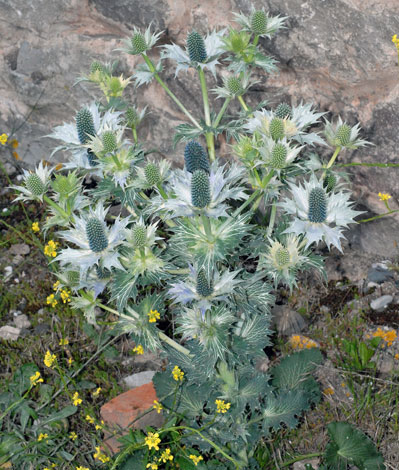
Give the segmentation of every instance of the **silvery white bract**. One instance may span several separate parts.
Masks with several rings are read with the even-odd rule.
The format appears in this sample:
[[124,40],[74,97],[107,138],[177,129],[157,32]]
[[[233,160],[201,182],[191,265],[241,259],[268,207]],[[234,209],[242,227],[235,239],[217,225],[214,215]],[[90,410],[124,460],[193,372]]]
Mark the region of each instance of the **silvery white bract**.
[[[232,99],[236,96],[240,96],[244,94],[250,87],[260,82],[257,80],[250,80],[250,74],[243,72],[241,76],[231,76],[223,77],[223,87],[218,87],[211,90],[212,92],[216,94],[216,98],[228,98]],[[236,79],[240,86],[240,92],[236,93],[232,92],[231,87],[229,84],[231,79]]]
[[[65,144],[56,147],[51,154],[52,157],[57,152],[61,150],[71,150],[72,158],[64,164],[63,164],[66,169],[78,168],[84,168],[99,173],[97,168],[90,166],[87,156],[87,147],[81,144],[78,135],[76,124],[75,122],[71,123],[64,123],[63,125],[55,127],[52,134],[47,136],[61,141]],[[99,109],[99,105],[93,101],[87,108],[91,113],[93,117],[94,128],[97,134],[101,133],[105,127],[117,131],[120,127],[120,119],[121,113],[110,110],[107,110],[102,116]]]
[[[302,104],[292,107],[292,119],[286,118],[282,120],[284,125],[284,134],[288,139],[292,139],[301,144],[315,145],[316,144],[325,145],[324,141],[317,133],[313,132],[311,133],[305,132],[309,127],[319,122],[319,118],[323,116],[326,113],[317,113],[312,110],[312,104]],[[272,110],[263,109],[263,110],[254,112],[254,117],[249,119],[248,122],[243,127],[251,133],[258,131],[265,136],[270,136],[269,126],[271,121],[276,117]]]
[[201,311],[203,313],[212,306],[212,303],[223,300],[227,301],[228,297],[234,290],[235,286],[239,284],[242,281],[235,279],[239,272],[240,271],[234,271],[230,272],[227,270],[221,274],[216,270],[209,281],[212,286],[212,293],[206,297],[199,295],[197,291],[197,271],[193,265],[189,265],[190,274],[185,281],[180,281],[171,284],[171,286],[168,291],[169,296],[174,299],[174,303],[184,305],[195,302],[195,304]]
[[[131,184],[134,188],[143,189],[148,189],[152,187],[148,182],[147,178],[145,174],[145,168],[141,166],[137,166],[135,169],[136,173],[136,177],[134,179]],[[158,166],[160,177],[161,182],[165,181],[169,178],[170,172],[170,167],[171,165],[169,161],[165,159],[158,161],[154,161],[148,160],[148,163],[152,163]]]
[[[140,52],[144,52],[152,48],[163,34],[163,30],[157,33],[151,33],[152,22],[150,24],[143,34],[138,28],[134,27],[132,37],[137,36],[142,37],[145,43],[145,50]],[[127,38],[122,41],[125,47],[115,49],[115,51],[121,51],[129,54],[136,55],[138,52],[134,50],[132,46],[132,42],[131,38]]]
[[[342,252],[340,239],[345,237],[342,234],[343,228],[347,228],[348,224],[355,223],[354,218],[363,212],[353,210],[351,207],[353,203],[349,201],[350,193],[340,192],[341,193],[327,192],[323,186],[323,182],[318,180],[313,173],[308,182],[304,180],[303,187],[299,182],[298,186],[292,183],[288,185],[292,195],[292,199],[285,199],[285,201],[279,204],[287,213],[294,216],[294,220],[284,233],[293,233],[297,235],[303,235],[307,238],[306,247],[323,240],[329,248],[332,245]],[[309,201],[313,189],[317,189],[320,197],[324,198],[323,219],[325,220],[316,222],[309,220],[310,210],[311,209]]]
[[[286,137],[276,143],[271,137],[265,137],[263,140],[263,145],[258,149],[260,154],[263,161],[266,165],[270,166],[276,170],[280,170],[292,164],[298,155],[305,146],[299,146],[291,147]],[[279,161],[278,154],[277,156],[272,152],[276,149],[276,145],[285,148],[285,157]]]
[[[329,144],[334,147],[345,147],[351,149],[356,149],[368,145],[372,145],[366,140],[359,138],[359,133],[361,129],[359,123],[352,127],[347,124],[339,117],[335,125],[331,122],[326,121],[324,132],[325,135]],[[343,127],[347,127],[347,138],[343,140],[340,136],[340,131]]]
[[135,239],[134,228],[138,226],[142,227],[145,231],[145,237],[146,235],[145,243],[141,246],[151,248],[158,240],[162,240],[162,237],[157,236],[156,232],[158,228],[159,221],[155,222],[151,224],[149,223],[145,224],[141,217],[137,222],[136,220],[134,227],[125,230],[125,239],[123,245],[129,248],[129,250],[137,248],[135,244]]
[[279,29],[284,28],[284,22],[289,17],[273,16],[269,16],[269,13],[263,9],[257,10],[252,6],[250,15],[246,15],[241,12],[237,13],[233,12],[236,22],[242,26],[243,30],[251,33],[252,31],[251,21],[251,17],[255,11],[262,11],[267,19],[266,23],[266,27],[265,31],[261,34],[258,35],[261,37],[266,37],[271,38],[271,35],[277,32]]
[[216,76],[216,67],[219,63],[219,56],[224,52],[222,38],[226,31],[226,29],[217,32],[213,31],[205,36],[204,40],[207,56],[206,63],[197,63],[193,64],[190,60],[187,50],[175,44],[161,46],[163,47],[162,54],[162,58],[173,59],[177,64],[175,75],[176,77],[181,70],[187,71],[190,67],[197,66],[201,67],[203,69],[209,69],[215,78]]
[[[227,210],[229,206],[225,203],[229,199],[240,200],[246,197],[243,186],[239,186],[246,170],[234,163],[228,167],[224,166],[218,166],[218,162],[214,162],[211,166],[209,178],[211,193],[211,203],[202,210],[206,216],[215,218],[227,216]],[[172,218],[177,217],[191,217],[198,214],[198,209],[192,205],[191,184],[192,174],[185,169],[181,170],[177,169],[171,176],[169,183],[169,189],[173,192],[174,196],[164,200],[162,197],[152,198],[152,210],[167,212]]]
[[[62,231],[58,233],[64,240],[78,246],[80,248],[63,248],[55,260],[60,262],[63,265],[71,265],[80,269],[82,279],[89,269],[97,265],[103,269],[111,270],[113,268],[124,269],[119,260],[119,254],[117,249],[123,242],[125,238],[125,228],[130,222],[129,218],[120,219],[118,216],[110,228],[106,224],[105,219],[108,209],[104,209],[103,205],[100,202],[95,209],[91,209],[80,217],[75,216],[74,227],[67,231]],[[87,221],[93,218],[98,219],[101,223],[107,240],[107,246],[102,251],[94,252],[90,247],[87,231]]]
[[43,201],[43,197],[47,191],[50,181],[53,169],[50,168],[41,161],[34,172],[23,169],[23,186],[10,186],[10,188],[20,193],[14,200],[15,201],[21,200],[26,201],[30,200]]

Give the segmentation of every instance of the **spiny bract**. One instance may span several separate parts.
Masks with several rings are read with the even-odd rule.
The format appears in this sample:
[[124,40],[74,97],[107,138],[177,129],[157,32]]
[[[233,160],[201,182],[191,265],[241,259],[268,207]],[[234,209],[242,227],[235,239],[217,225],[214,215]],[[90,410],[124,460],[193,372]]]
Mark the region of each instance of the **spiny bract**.
[[97,253],[102,251],[107,248],[108,244],[107,236],[106,236],[103,224],[99,219],[93,217],[87,221],[86,226],[86,233],[90,248],[93,252]]
[[45,185],[41,179],[36,173],[31,173],[27,178],[25,182],[26,186],[27,189],[35,196],[40,196],[46,192],[46,188]]
[[145,177],[147,182],[149,186],[154,186],[160,183],[161,181],[161,174],[158,166],[154,163],[149,162],[145,167],[144,170]]
[[192,62],[204,63],[206,61],[207,57],[206,49],[204,40],[198,32],[194,31],[188,35],[187,40],[187,49],[191,63]]
[[281,119],[287,119],[285,118],[292,119],[292,108],[286,103],[280,103],[277,107],[274,112],[275,116]]
[[203,208],[207,206],[211,201],[210,185],[209,178],[206,172],[202,168],[194,171],[191,182],[191,191],[192,205],[198,208]]
[[205,150],[200,144],[194,141],[190,141],[186,146],[184,152],[185,167],[191,174],[196,170],[201,169],[209,173],[210,171],[209,159]]
[[322,223],[326,220],[327,214],[327,205],[326,196],[324,190],[321,188],[316,187],[311,190],[309,194],[309,209],[308,218],[310,222],[317,223]]
[[76,124],[79,141],[83,144],[86,144],[90,140],[90,136],[95,136],[96,132],[94,126],[93,117],[90,111],[86,108],[81,108],[83,109],[79,110],[76,116]]

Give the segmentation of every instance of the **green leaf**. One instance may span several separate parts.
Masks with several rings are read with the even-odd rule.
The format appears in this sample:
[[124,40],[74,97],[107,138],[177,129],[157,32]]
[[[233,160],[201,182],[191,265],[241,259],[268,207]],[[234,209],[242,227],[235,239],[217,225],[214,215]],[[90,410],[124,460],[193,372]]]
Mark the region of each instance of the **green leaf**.
[[329,470],[346,470],[349,464],[354,464],[361,470],[384,470],[385,468],[382,457],[378,452],[372,441],[362,432],[346,422],[334,422],[329,424],[327,428],[331,441],[327,446],[325,450],[324,457],[325,462]]
[[46,418],[35,425],[37,427],[41,427],[50,423],[64,419],[74,414],[75,414],[78,409],[78,407],[72,405],[68,405],[60,411],[52,414]]
[[29,389],[30,385],[30,377],[34,375],[39,370],[35,363],[29,363],[25,364],[16,371],[13,377],[14,386],[13,389],[15,391],[21,396]]
[[263,421],[263,427],[266,434],[270,428],[277,430],[281,428],[283,424],[290,428],[296,427],[298,422],[297,418],[301,413],[301,412],[309,407],[309,404],[305,394],[300,389],[287,392],[282,392],[275,396],[271,394],[268,395],[265,400],[265,406],[262,412],[264,420]]
[[148,461],[146,452],[142,450],[136,452],[132,455],[127,458],[118,468],[120,470],[146,470],[146,465]]

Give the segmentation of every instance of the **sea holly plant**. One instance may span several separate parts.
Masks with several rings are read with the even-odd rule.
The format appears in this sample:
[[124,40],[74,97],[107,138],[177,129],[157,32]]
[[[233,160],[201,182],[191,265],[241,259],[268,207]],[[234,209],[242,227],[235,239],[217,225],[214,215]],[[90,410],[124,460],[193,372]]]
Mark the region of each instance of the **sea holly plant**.
[[[335,166],[339,154],[368,144],[359,137],[359,125],[353,127],[339,119],[329,124],[311,103],[277,103],[269,108],[263,102],[249,108],[244,96],[255,82],[251,76],[275,72],[276,61],[264,53],[261,44],[284,27],[285,19],[254,8],[249,15],[236,14],[238,29],[213,31],[206,35],[190,30],[185,45],[163,44],[159,63],[153,63],[152,51],[162,33],[135,29],[120,51],[142,57],[130,80],[113,74],[116,67],[94,61],[88,74],[80,78],[98,87],[104,95],[102,101],[82,103],[71,122],[56,127],[50,137],[62,142],[54,151],[64,151],[68,161],[60,171],[39,166],[34,173],[25,173],[21,186],[15,187],[20,199],[35,199],[50,205],[46,230],[57,228],[58,248],[51,261],[61,287],[72,291],[71,305],[82,310],[91,324],[112,314],[112,327],[134,338],[138,350],[157,350],[167,358],[165,369],[154,376],[159,408],[165,417],[168,433],[179,429],[183,445],[193,450],[192,466],[202,467],[215,458],[223,468],[258,468],[254,450],[261,439],[283,428],[296,427],[301,414],[320,399],[319,387],[311,374],[323,359],[319,349],[303,350],[271,364],[265,350],[272,346],[271,313],[275,290],[282,284],[292,290],[297,284],[299,272],[311,269],[324,273],[323,260],[315,249],[324,246],[342,251],[343,233],[359,214],[350,200],[351,193]],[[152,158],[152,147],[140,141],[139,131],[146,112],[125,99],[125,88],[134,82],[137,89],[156,80],[188,119],[176,131],[176,154],[181,156],[182,168],[171,168],[170,163]],[[175,67],[175,75],[190,70],[197,74],[204,112],[195,117],[170,89],[162,77],[166,65]],[[149,435],[129,451],[139,450],[151,468],[158,468],[163,431],[158,432],[155,445],[146,449],[145,441],[152,442]],[[218,153],[217,138],[222,133],[230,140],[231,152],[226,162]],[[230,103],[237,100],[242,110],[233,117],[226,114]],[[222,86],[214,80],[221,68],[227,69]],[[211,109],[208,89],[215,95],[215,109]],[[124,460],[118,456],[113,468]],[[330,160],[324,157],[330,148]],[[88,177],[96,184],[87,185]]]

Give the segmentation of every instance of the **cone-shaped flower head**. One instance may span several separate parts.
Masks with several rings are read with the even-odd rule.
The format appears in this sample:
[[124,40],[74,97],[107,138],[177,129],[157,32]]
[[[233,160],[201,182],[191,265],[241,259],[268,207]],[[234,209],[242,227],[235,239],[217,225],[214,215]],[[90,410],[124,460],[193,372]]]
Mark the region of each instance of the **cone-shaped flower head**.
[[337,129],[336,136],[338,141],[340,142],[341,146],[346,146],[350,143],[351,127],[344,123]]
[[213,292],[214,291],[213,287],[213,283],[212,280],[208,280],[204,270],[202,268],[197,274],[196,290],[198,295],[202,297],[206,297],[210,296]]
[[193,173],[200,168],[209,174],[210,170],[210,166],[208,157],[206,152],[204,148],[198,143],[194,141],[190,141],[185,147],[184,154],[185,166],[188,172]]
[[83,144],[85,144],[89,141],[91,137],[96,135],[93,118],[93,116],[88,108],[81,108],[76,115],[76,124],[79,141]]
[[132,238],[131,238],[133,246],[138,247],[136,248],[141,248],[145,246],[147,242],[147,231],[146,227],[142,224],[138,224],[133,227],[132,232]]
[[87,220],[86,225],[86,233],[90,248],[93,252],[97,253],[102,251],[106,249],[108,245],[107,237],[105,231],[105,226],[104,222],[94,217]]
[[94,152],[89,149],[87,151],[87,159],[89,163],[90,167],[94,167],[98,165],[98,160]]
[[31,173],[26,179],[25,181],[26,187],[34,196],[41,196],[46,191],[46,187],[44,182],[41,179],[36,173]]
[[207,173],[203,170],[199,169],[194,171],[191,182],[191,197],[193,206],[199,208],[205,208],[211,201],[211,195],[209,177]]
[[283,138],[285,134],[284,123],[282,119],[278,118],[273,118],[270,122],[270,126],[269,128],[270,134],[273,140],[277,141],[283,139]]
[[149,186],[154,186],[160,183],[162,179],[161,177],[161,173],[159,167],[156,163],[148,162],[144,169],[145,178]]
[[106,130],[102,135],[102,142],[105,154],[106,153],[110,153],[114,152],[117,148],[118,147],[117,143],[117,139],[115,133],[111,130]]
[[286,164],[287,152],[288,154],[286,146],[280,143],[277,143],[273,148],[271,155],[271,159],[270,163],[273,168],[278,169],[284,168]]
[[131,39],[131,54],[135,55],[139,55],[147,50],[147,44],[144,36],[140,31],[136,30],[133,35]]
[[346,123],[339,117],[337,122],[338,123],[334,124],[327,122],[325,128],[324,132],[330,145],[337,147],[345,147],[351,149],[356,149],[363,146],[369,145],[369,142],[365,140],[359,138],[360,127],[358,123],[352,127]]
[[202,36],[196,31],[192,31],[187,38],[187,51],[191,62],[195,62],[202,63],[206,62],[207,56],[206,48],[204,40]]
[[236,96],[240,96],[244,93],[244,89],[242,85],[242,83],[239,77],[232,76],[227,79],[226,85],[228,90],[232,95]]
[[286,119],[284,118],[292,119],[292,110],[291,106],[286,103],[280,103],[275,110],[274,115],[275,113],[275,116],[281,119]]
[[328,173],[324,179],[323,186],[326,190],[328,192],[330,192],[336,187],[337,183],[337,178],[334,173],[330,173],[332,172]]
[[102,64],[98,61],[93,61],[91,64],[90,68],[90,72],[93,74],[95,74],[97,72],[102,73],[104,72],[104,68]]
[[256,35],[261,35],[266,34],[268,30],[267,26],[268,20],[267,14],[262,10],[257,10],[252,12],[252,14],[250,18],[250,23],[252,32]]
[[322,223],[326,220],[327,214],[327,199],[325,191],[320,187],[314,187],[310,192],[308,198],[308,218],[310,222],[315,223]]
[[21,200],[38,200],[42,201],[43,197],[47,191],[50,180],[50,176],[52,172],[52,169],[50,169],[41,162],[40,163],[34,172],[23,170],[23,178],[24,186],[12,186],[10,187],[21,193],[14,201]]
[[291,165],[303,148],[303,146],[296,146],[294,147],[290,146],[288,141],[285,137],[277,142],[270,137],[265,137],[260,144],[262,144],[258,149],[263,161],[272,168],[276,170],[281,170]]

